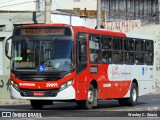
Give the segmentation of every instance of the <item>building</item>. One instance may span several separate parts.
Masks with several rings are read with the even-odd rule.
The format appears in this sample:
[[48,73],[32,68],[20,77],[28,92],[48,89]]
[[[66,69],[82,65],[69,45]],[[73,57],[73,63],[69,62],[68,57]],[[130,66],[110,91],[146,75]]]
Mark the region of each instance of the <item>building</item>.
[[135,20],[140,19],[142,23],[142,24],[155,23],[159,23],[159,4],[160,0],[102,0],[102,9],[107,11],[107,21],[112,21],[129,20]]
[[0,10],[4,10],[15,11],[26,11],[30,10],[31,11],[35,11],[37,8],[37,2],[34,0],[0,0]]
[[97,8],[97,0],[52,0],[52,7],[51,5],[52,9],[52,10],[59,9],[64,9],[79,10],[84,10],[86,8],[88,10],[96,10]]
[[[15,10],[22,11],[33,10],[31,11],[37,10],[42,11],[44,10],[45,0],[11,0],[3,1],[5,0],[0,0],[0,10]],[[86,8],[88,10],[96,10],[97,8],[97,0],[52,0],[51,10],[62,9],[80,10],[84,10]]]
[[[24,24],[30,24],[34,23],[33,18],[33,11],[0,11],[0,44],[0,98],[9,98],[9,92],[7,91],[7,87],[6,85],[8,81],[10,72],[10,63],[9,59],[5,56],[5,41],[12,35],[13,29],[14,26]],[[44,13],[42,12],[37,12],[36,14],[37,22],[40,23],[44,23]]]

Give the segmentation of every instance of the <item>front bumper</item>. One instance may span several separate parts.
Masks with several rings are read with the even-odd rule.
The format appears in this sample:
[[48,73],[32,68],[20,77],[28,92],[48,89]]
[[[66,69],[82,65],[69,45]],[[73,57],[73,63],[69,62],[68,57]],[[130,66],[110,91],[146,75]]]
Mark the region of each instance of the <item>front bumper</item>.
[[40,97],[42,96],[38,97],[32,96],[26,97],[25,95],[25,97],[21,95],[19,91],[17,91],[11,84],[10,87],[10,94],[12,99],[21,99],[36,100],[71,100],[75,99],[75,88],[74,90],[73,86],[70,86],[65,89],[56,93],[58,94],[54,97]]

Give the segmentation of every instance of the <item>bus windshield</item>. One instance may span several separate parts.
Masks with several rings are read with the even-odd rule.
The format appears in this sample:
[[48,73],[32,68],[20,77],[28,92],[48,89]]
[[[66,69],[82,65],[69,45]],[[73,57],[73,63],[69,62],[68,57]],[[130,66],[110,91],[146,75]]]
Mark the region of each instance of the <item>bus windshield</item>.
[[33,70],[39,72],[51,72],[68,71],[73,69],[74,68],[73,57],[73,41],[69,40],[46,40],[29,40],[25,39],[27,40],[21,40],[13,41],[12,46],[12,70]]

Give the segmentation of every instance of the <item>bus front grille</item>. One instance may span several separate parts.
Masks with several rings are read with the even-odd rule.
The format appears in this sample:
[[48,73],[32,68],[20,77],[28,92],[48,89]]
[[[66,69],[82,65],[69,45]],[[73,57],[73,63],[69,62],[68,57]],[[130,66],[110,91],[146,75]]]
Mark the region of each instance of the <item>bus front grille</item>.
[[42,96],[38,96],[41,97],[56,97],[58,92],[60,91],[58,90],[43,90],[39,91],[35,90],[21,90],[19,91],[21,95],[21,96],[26,97],[34,97],[34,92],[41,92],[45,94]]

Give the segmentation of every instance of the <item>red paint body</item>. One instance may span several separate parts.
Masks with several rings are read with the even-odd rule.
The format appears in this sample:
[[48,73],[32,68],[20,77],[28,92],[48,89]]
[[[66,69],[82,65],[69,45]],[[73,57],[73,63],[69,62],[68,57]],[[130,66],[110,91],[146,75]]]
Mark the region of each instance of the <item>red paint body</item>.
[[[98,86],[98,99],[106,99],[119,98],[123,98],[127,93],[130,87],[131,81],[132,80],[124,81],[123,80],[117,81],[110,81],[108,77],[108,70],[109,64],[101,64],[103,63],[97,64],[91,64],[89,59],[89,46],[88,37],[87,40],[87,49],[88,59],[87,57],[88,63],[86,69],[81,72],[77,75],[76,74],[76,67],[75,69],[72,73],[59,80],[55,81],[46,81],[40,82],[36,81],[23,81],[17,78],[11,73],[11,79],[16,83],[17,83],[19,88],[28,89],[37,89],[38,86],[40,86],[40,88],[44,90],[51,89],[57,89],[59,88],[61,84],[72,79],[74,79],[74,84],[72,85],[74,88],[76,92],[76,100],[83,100],[87,99],[88,95],[88,91],[91,81],[94,80],[97,82]],[[78,32],[84,32],[88,34],[92,33],[93,34],[105,35],[113,37],[116,36],[124,38],[127,36],[123,33],[119,32],[108,31],[102,30],[98,30],[82,27],[77,27],[72,27],[73,31],[74,41],[74,59],[76,64],[76,36]],[[64,24],[38,24],[36,25],[23,25],[26,26],[68,26]],[[98,73],[94,74],[92,73],[91,75],[90,70],[90,66],[98,66]],[[46,87],[47,82],[48,84],[52,83],[56,86],[52,87]],[[111,84],[111,87],[104,87],[104,84]],[[25,85],[23,84],[28,83],[28,85]]]

